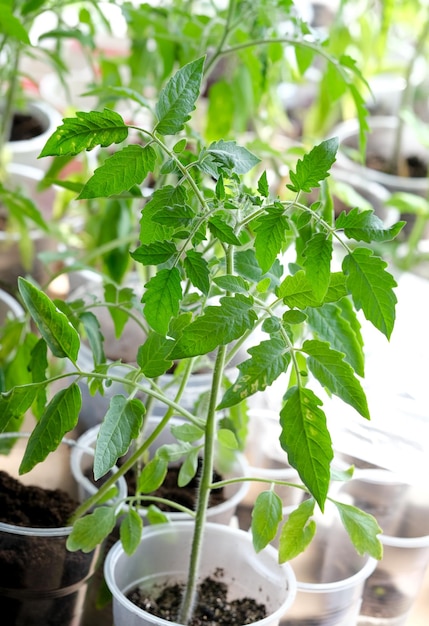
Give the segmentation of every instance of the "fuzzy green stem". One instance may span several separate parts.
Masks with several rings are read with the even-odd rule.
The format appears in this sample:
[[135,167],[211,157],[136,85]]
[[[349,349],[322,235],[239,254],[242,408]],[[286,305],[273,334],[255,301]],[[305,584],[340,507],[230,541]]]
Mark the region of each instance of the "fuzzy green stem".
[[198,493],[194,531],[190,557],[188,577],[179,617],[179,623],[188,624],[192,616],[197,593],[197,580],[201,558],[202,544],[206,520],[206,513],[208,506],[213,474],[216,421],[216,408],[219,392],[221,388],[226,350],[226,346],[221,346],[218,351],[213,374],[213,378],[205,430],[204,451],[203,461]]

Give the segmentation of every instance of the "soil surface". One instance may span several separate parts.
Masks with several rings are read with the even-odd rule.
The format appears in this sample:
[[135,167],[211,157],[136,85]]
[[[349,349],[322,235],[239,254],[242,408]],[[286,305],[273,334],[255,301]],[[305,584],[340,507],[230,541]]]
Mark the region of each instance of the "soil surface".
[[409,598],[400,591],[394,584],[388,572],[381,570],[376,570],[366,583],[363,598],[361,609],[361,615],[369,616],[379,618],[394,618],[404,614],[409,609]]
[[[10,533],[2,529],[0,533],[0,605],[3,615],[7,616],[7,626],[72,626],[79,623],[87,584],[93,573],[95,553],[69,552],[66,548],[67,535],[50,536]],[[76,508],[78,503],[61,490],[44,490],[36,486],[26,486],[0,470],[0,521],[14,525],[38,528],[60,528],[65,527],[71,514]]]
[[[198,460],[198,469],[196,475],[185,487],[178,487],[178,478],[181,465],[175,464],[170,466],[163,484],[155,491],[151,495],[175,502],[192,510],[195,510],[196,505],[199,476],[201,469],[202,459]],[[224,490],[221,488],[212,490],[210,495],[209,506],[212,507],[225,501]],[[136,478],[134,472],[130,472],[125,475],[127,481],[129,494],[134,494],[136,487]],[[171,512],[178,510],[165,504],[154,501],[155,505],[164,512]],[[223,479],[218,473],[214,472],[213,477],[213,483]],[[143,504],[146,506],[150,506],[150,501],[145,500]]]
[[[205,579],[201,584],[198,591],[198,599],[193,618],[189,626],[240,626],[253,623],[266,617],[266,607],[251,598],[244,598],[228,601],[228,586],[219,579],[222,575],[221,570],[212,576]],[[134,604],[150,613],[171,621],[177,621],[183,589],[182,585],[177,584],[166,587],[155,597],[148,596],[142,589],[135,589],[127,596]]]
[[26,486],[10,476],[4,471],[0,471],[0,521],[5,523],[36,528],[60,528],[68,525],[68,520],[77,507],[79,503],[73,499],[65,492],[61,490],[45,490],[36,486]]
[[416,156],[409,156],[400,163],[399,167],[399,171],[392,171],[392,164],[385,159],[375,154],[369,155],[368,156],[366,164],[369,168],[386,173],[413,178],[423,178],[427,176],[428,166],[423,160]]
[[45,131],[39,120],[30,114],[18,113],[18,112],[14,114],[9,140],[12,141],[28,140],[40,135]]

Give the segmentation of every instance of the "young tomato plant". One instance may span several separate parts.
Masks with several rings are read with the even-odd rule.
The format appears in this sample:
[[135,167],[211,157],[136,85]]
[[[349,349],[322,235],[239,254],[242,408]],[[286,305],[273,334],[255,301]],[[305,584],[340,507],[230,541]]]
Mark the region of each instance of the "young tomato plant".
[[[284,560],[293,556],[287,540],[289,531],[300,536],[299,547],[303,550],[314,532],[311,516],[315,502],[323,511],[331,479],[332,443],[321,399],[312,388],[314,381],[353,407],[366,420],[371,416],[360,380],[364,373],[361,333],[357,315],[358,310],[384,335],[390,338],[395,318],[395,281],[368,245],[393,239],[403,225],[386,228],[371,210],[343,213],[335,219],[321,201],[309,206],[302,201],[302,195],[322,186],[334,162],[338,145],[336,138],[327,139],[305,154],[289,173],[288,200],[271,197],[266,171],[259,171],[253,187],[251,173],[261,162],[252,152],[233,141],[218,140],[206,145],[193,141],[187,126],[199,96],[205,61],[203,57],[184,65],[168,80],[157,101],[152,129],[127,124],[115,111],[77,113],[75,118],[66,118],[47,143],[41,156],[74,156],[87,149],[119,145],[80,189],[79,199],[136,195],[150,172],[160,171],[166,180],[143,205],[137,225],[140,243],[130,254],[147,271],[140,311],[148,333],[125,377],[114,374],[104,356],[101,334],[95,317],[88,310],[80,321],[73,306],[50,300],[34,283],[22,278],[19,284],[21,296],[42,337],[32,351],[33,383],[14,387],[0,398],[2,430],[10,427],[15,417],[43,400],[46,385],[55,379],[44,377],[47,350],[70,363],[66,372],[55,377],[74,381],[48,401],[32,434],[21,468],[23,473],[42,460],[77,423],[81,401],[78,380],[86,379],[100,391],[102,381],[121,382],[128,393],[114,396],[99,430],[94,463],[95,479],[104,476],[136,439],[138,444],[119,472],[123,473],[140,459],[154,437],[139,436],[153,398],[166,405],[157,432],[167,425],[173,412],[184,419],[183,427],[175,429],[178,445],[160,450],[140,475],[140,489],[149,492],[164,479],[168,460],[178,453],[188,458],[186,480],[195,468],[195,446],[203,449],[203,465],[199,485],[188,583],[179,622],[188,623],[191,616],[210,491],[213,487],[213,459],[217,443],[240,446],[234,408],[250,401],[254,393],[267,391],[282,373],[290,372],[279,414],[282,448],[311,496],[283,530],[281,555]],[[102,503],[119,474],[115,474],[79,511],[69,541],[69,548],[91,550],[114,527],[117,511]],[[372,516],[336,502],[345,525],[358,550],[380,558],[379,528]],[[281,520],[281,503],[274,489],[267,490],[256,501],[252,525],[256,550],[262,549],[275,535]],[[214,355],[209,396],[203,413],[193,412],[181,405],[181,396],[188,383],[195,358]],[[132,550],[142,530],[134,499],[122,527],[126,550]],[[156,381],[176,363],[181,371],[181,386],[173,399],[163,392]],[[94,359],[94,369],[85,372],[77,365],[82,326],[86,328]],[[238,376],[224,388],[227,364],[245,342],[248,355],[238,364]],[[332,269],[333,253],[342,256],[341,269]],[[126,143],[131,132],[139,135],[139,143]],[[90,515],[80,516],[98,502],[99,506]]]

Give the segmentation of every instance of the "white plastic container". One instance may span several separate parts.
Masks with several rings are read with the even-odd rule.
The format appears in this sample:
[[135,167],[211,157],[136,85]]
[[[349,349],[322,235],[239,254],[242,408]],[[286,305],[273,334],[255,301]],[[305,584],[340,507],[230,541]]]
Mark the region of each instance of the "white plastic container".
[[[178,626],[177,623],[158,618],[139,608],[128,599],[125,595],[137,585],[150,588],[165,583],[185,583],[194,524],[175,522],[150,527],[145,530],[137,551],[131,556],[126,555],[119,542],[109,551],[105,564],[105,580],[113,596],[114,626]],[[279,620],[293,603],[296,591],[295,575],[289,564],[279,565],[277,561],[277,551],[270,546],[256,555],[249,533],[219,524],[207,524],[203,542],[203,556],[200,572],[201,580],[217,571],[224,571],[223,581],[229,586],[229,598],[251,597],[267,606],[268,617],[253,623],[254,626],[277,626]]]
[[429,492],[425,484],[413,485],[404,483],[401,477],[387,470],[378,469],[358,470],[354,478],[341,488],[338,499],[359,507],[375,516],[383,530],[380,539],[383,545],[383,557],[367,582],[365,587],[361,612],[358,623],[359,626],[405,626],[422,584],[429,564]]

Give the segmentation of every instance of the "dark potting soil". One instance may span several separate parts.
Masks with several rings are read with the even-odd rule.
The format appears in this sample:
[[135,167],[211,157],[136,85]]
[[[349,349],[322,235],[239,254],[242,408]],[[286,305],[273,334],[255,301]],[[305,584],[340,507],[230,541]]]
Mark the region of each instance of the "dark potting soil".
[[[203,580],[198,590],[198,597],[193,618],[189,626],[240,626],[253,623],[266,617],[266,606],[251,598],[242,598],[230,601],[228,599],[228,588],[226,584],[216,578],[222,575],[221,571]],[[150,596],[142,589],[136,588],[129,593],[128,598],[140,608],[154,615],[170,621],[177,621],[183,590],[183,585],[176,584],[166,587],[156,597]]]
[[3,471],[0,471],[0,521],[5,523],[36,528],[60,528],[68,525],[68,521],[79,503],[62,490],[48,490],[35,486],[24,485]]
[[374,154],[369,154],[367,158],[366,164],[369,168],[386,173],[402,176],[413,178],[423,178],[427,176],[428,170],[428,164],[423,161],[419,156],[410,156],[403,160],[403,161],[400,165],[400,171],[392,171],[391,164],[386,159]]
[[[162,485],[150,495],[170,500],[195,511],[199,478],[202,462],[201,457],[198,461],[198,467],[196,475],[186,486],[178,487],[178,478],[181,465],[177,464],[171,465],[168,470],[166,477]],[[225,497],[223,488],[213,489],[210,495],[209,506],[212,507],[225,501]],[[134,472],[128,472],[126,477],[128,488],[130,494],[135,494],[136,486],[136,477]],[[166,513],[178,510],[165,504],[153,501],[157,507]],[[217,472],[213,472],[213,483],[223,479]],[[144,500],[143,504],[149,507],[150,501]]]
[[[69,552],[66,548],[67,535],[53,536],[44,536],[33,534],[20,534],[1,529],[0,534],[0,605],[3,616],[7,616],[7,626],[71,626],[78,623],[78,616],[82,610],[82,601],[87,582],[92,575],[95,557],[95,553]],[[67,521],[78,503],[61,490],[44,490],[36,486],[26,486],[0,470],[0,521],[9,524],[37,528],[61,528],[67,525]]]
[[12,141],[28,140],[40,135],[45,131],[39,120],[30,114],[20,113],[15,113],[13,119],[9,140]]
[[376,570],[368,580],[365,585],[361,609],[361,615],[364,615],[379,618],[393,618],[402,615],[408,610],[409,604],[409,598],[398,589],[394,584],[388,572],[381,570]]

